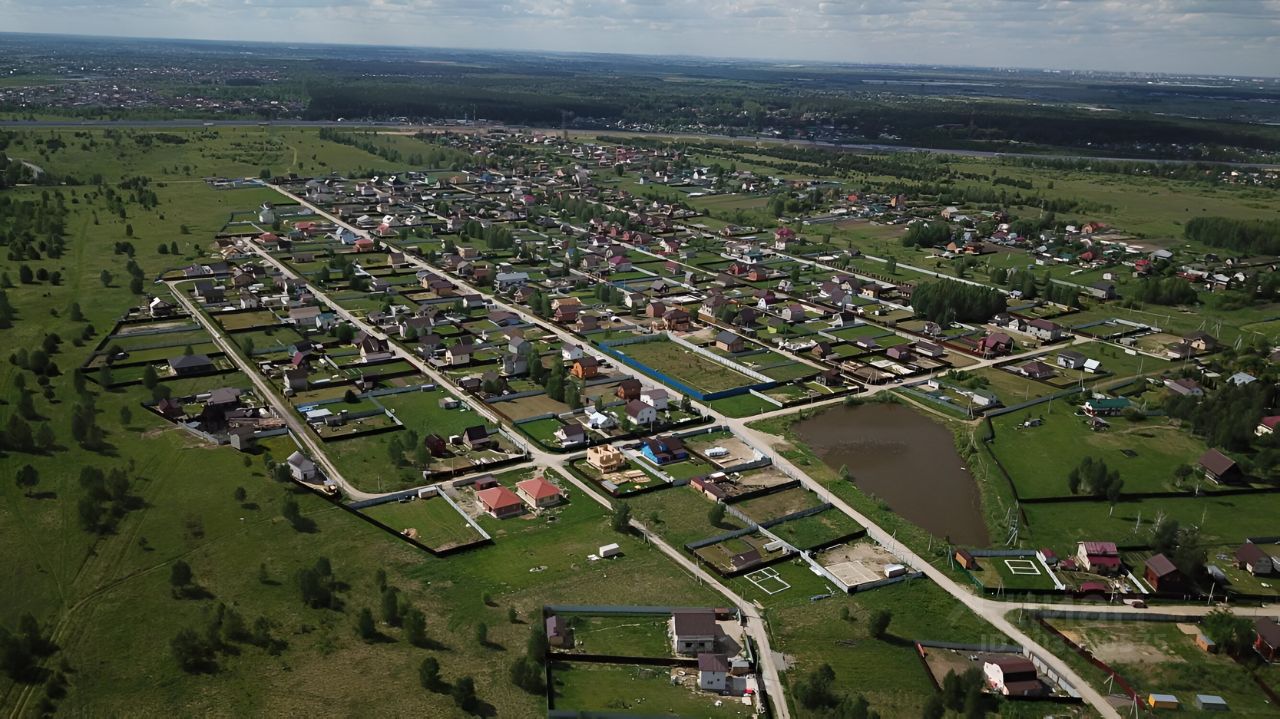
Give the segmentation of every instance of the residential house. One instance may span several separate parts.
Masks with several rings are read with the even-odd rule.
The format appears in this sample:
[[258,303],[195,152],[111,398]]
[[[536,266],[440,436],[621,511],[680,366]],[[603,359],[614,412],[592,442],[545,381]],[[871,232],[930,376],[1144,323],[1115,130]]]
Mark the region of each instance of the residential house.
[[603,473],[615,472],[625,466],[626,460],[622,452],[613,446],[605,444],[588,448],[586,459],[591,466]]
[[1181,573],[1166,555],[1161,553],[1154,555],[1147,559],[1144,570],[1144,579],[1156,592],[1177,592],[1185,588],[1185,579]]
[[1237,567],[1249,571],[1253,576],[1269,575],[1276,570],[1276,559],[1253,542],[1246,542],[1237,549],[1235,555]]
[[1100,574],[1118,574],[1122,569],[1122,565],[1117,547],[1113,542],[1087,541],[1078,543],[1077,558],[1077,563],[1086,570]]
[[673,435],[661,435],[654,437],[641,439],[642,454],[656,465],[663,465],[688,459],[688,452],[680,438]]
[[724,692],[728,689],[728,681],[730,670],[730,664],[726,654],[698,653],[697,658],[699,688],[705,691]]
[[501,519],[519,515],[524,511],[524,504],[516,494],[505,487],[496,486],[485,489],[476,492],[476,497],[484,510],[494,518]]
[[1083,289],[1084,293],[1095,298],[1105,300],[1111,300],[1116,298],[1116,288],[1114,283],[1106,281],[1100,281],[1091,284]]
[[668,409],[669,397],[667,390],[660,388],[650,388],[642,390],[639,400],[648,404],[658,411],[664,411]]
[[1039,680],[1034,664],[1028,658],[1003,655],[987,658],[983,664],[983,675],[987,684],[994,692],[1006,696],[1018,697],[1039,696],[1046,693],[1046,685]]
[[1062,339],[1066,334],[1061,326],[1048,320],[1038,318],[1028,321],[1024,327],[1024,331],[1029,334],[1044,342],[1052,342]]
[[620,399],[627,400],[638,399],[642,390],[642,386],[639,380],[633,378],[629,378],[621,381],[617,386],[614,395]]
[[690,330],[690,316],[688,312],[679,308],[673,308],[665,312],[662,316],[665,325],[668,330],[684,332]]
[[1028,378],[1041,381],[1051,379],[1056,376],[1056,371],[1049,365],[1040,361],[1032,361],[1022,365],[1018,369],[1019,373]]
[[192,354],[169,358],[168,363],[169,368],[174,376],[188,376],[211,372],[217,368],[208,356],[201,354]]
[[583,355],[574,361],[571,370],[572,376],[582,380],[586,380],[591,379],[597,376],[599,371],[599,362],[594,356],[588,355]]
[[1202,388],[1198,382],[1190,378],[1166,378],[1163,383],[1166,388],[1177,394],[1185,396],[1202,396],[1204,393]]
[[1012,351],[1013,345],[1013,339],[1004,333],[996,332],[987,335],[978,342],[977,348],[980,354],[985,357],[989,357],[1007,355]]
[[448,365],[453,366],[458,366],[468,364],[476,350],[475,346],[467,343],[461,343],[446,348],[445,355],[445,359]]
[[1082,353],[1072,350],[1061,350],[1056,357],[1056,364],[1060,367],[1067,369],[1082,369],[1087,361],[1087,357]]
[[1112,398],[1102,398],[1094,397],[1086,401],[1082,406],[1083,411],[1090,417],[1102,417],[1119,415],[1131,406],[1130,400],[1124,397]]
[[632,425],[641,426],[651,425],[657,421],[657,411],[653,406],[640,400],[632,400],[626,403],[625,410],[629,421]]
[[294,480],[307,482],[314,481],[318,475],[316,464],[309,459],[299,451],[295,451],[287,458],[287,462],[291,476]]
[[670,628],[673,645],[675,654],[692,655],[715,652],[717,638],[721,633],[712,610],[690,610],[673,612]]
[[551,507],[560,503],[563,499],[563,492],[559,487],[548,481],[543,477],[539,476],[516,483],[516,494],[534,509]]
[[943,357],[946,353],[945,348],[937,344],[924,341],[918,341],[913,343],[913,348],[918,354],[935,359]]
[[463,441],[467,446],[473,450],[489,449],[495,445],[496,441],[484,426],[473,426],[464,430],[463,435]]
[[561,360],[564,362],[571,362],[582,358],[584,354],[582,346],[577,344],[566,344],[561,346]]
[[553,434],[562,447],[568,447],[578,445],[586,441],[585,431],[582,425],[576,422],[563,425]]
[[1239,481],[1242,477],[1240,469],[1235,461],[1216,449],[1210,449],[1198,459],[1198,464],[1207,478],[1219,483],[1230,483]]
[[743,351],[745,343],[744,339],[732,332],[726,330],[717,334],[715,345],[719,350],[731,353],[738,353]]

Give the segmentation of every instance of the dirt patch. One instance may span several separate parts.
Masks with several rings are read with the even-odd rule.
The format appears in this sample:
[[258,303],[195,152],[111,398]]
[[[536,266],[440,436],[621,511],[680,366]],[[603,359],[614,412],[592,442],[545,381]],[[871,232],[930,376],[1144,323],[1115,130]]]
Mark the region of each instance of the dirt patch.
[[1081,644],[1102,661],[1111,664],[1156,664],[1181,661],[1176,655],[1164,651],[1149,644],[1118,637],[1109,637],[1103,640],[1096,637],[1092,640],[1086,636]]

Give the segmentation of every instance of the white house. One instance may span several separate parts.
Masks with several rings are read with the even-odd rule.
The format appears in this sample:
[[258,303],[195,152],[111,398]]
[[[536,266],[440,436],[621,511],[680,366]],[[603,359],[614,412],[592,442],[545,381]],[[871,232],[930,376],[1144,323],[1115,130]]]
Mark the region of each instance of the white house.
[[698,666],[699,688],[706,691],[723,692],[727,690],[730,670],[730,664],[726,655],[720,654],[702,653],[697,656]]
[[587,415],[587,426],[593,429],[608,429],[616,426],[616,421],[612,416],[590,409]]
[[657,421],[657,412],[654,406],[638,400],[632,400],[626,404],[626,411],[629,421],[635,425],[651,425]]
[[571,362],[579,359],[583,357],[583,350],[581,346],[576,344],[564,344],[561,349],[561,353],[562,361],[567,362]]
[[656,410],[663,411],[668,409],[668,403],[669,399],[667,390],[659,388],[649,388],[642,391],[640,397],[641,401],[651,406]]

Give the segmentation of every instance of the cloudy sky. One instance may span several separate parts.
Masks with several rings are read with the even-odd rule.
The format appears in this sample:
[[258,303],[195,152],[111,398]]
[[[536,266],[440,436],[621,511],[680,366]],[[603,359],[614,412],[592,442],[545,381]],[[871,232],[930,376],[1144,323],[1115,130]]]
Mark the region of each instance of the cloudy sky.
[[496,49],[536,49],[836,61],[1280,75],[1280,0],[0,0],[0,30],[150,37],[328,42]]

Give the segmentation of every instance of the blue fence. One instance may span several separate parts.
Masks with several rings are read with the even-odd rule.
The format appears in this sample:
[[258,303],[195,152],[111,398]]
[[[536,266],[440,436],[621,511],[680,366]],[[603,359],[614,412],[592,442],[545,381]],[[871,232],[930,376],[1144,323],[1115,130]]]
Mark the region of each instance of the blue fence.
[[634,369],[646,374],[662,383],[675,389],[682,394],[703,402],[749,393],[751,390],[762,391],[778,386],[780,382],[774,381],[754,384],[713,392],[707,392],[694,388],[659,371],[635,359],[615,350],[608,343],[599,343],[598,348],[613,358]]

